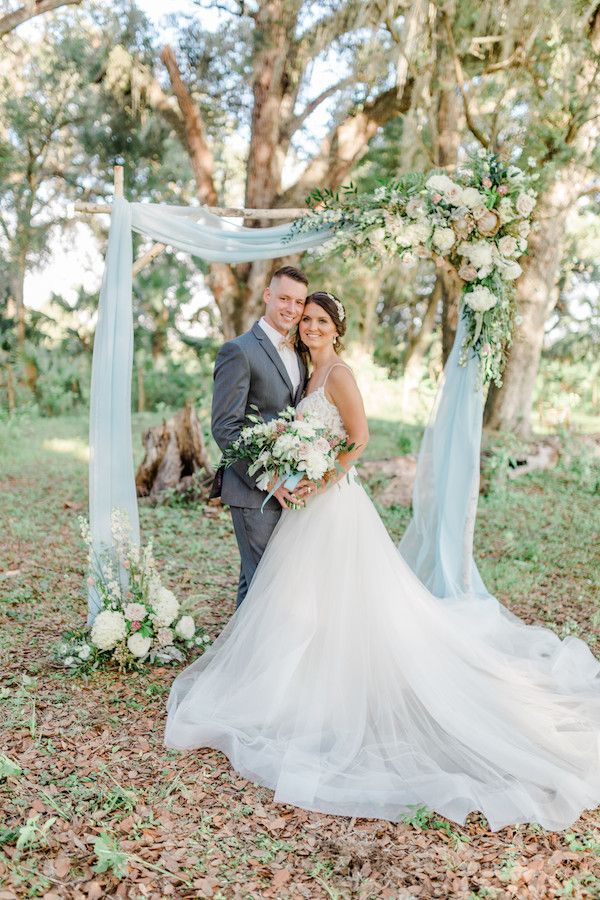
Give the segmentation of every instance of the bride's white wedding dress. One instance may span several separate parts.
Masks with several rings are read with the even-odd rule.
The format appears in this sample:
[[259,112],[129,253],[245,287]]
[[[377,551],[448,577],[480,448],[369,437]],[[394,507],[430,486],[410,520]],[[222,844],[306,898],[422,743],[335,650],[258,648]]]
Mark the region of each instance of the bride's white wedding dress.
[[[399,820],[411,805],[424,805],[461,824],[472,809],[483,812],[494,831],[510,823],[535,822],[555,831],[569,826],[583,810],[600,804],[600,665],[583,642],[572,637],[563,642],[546,629],[527,626],[497,604],[446,602],[431,595],[401,557],[354,471],[299,511],[284,511],[254,578],[248,596],[210,649],[176,678],[169,698],[166,745],[179,748],[213,747],[224,752],[241,775],[275,790],[275,800],[328,813]],[[299,405],[343,431],[340,415],[321,388],[308,395]]]

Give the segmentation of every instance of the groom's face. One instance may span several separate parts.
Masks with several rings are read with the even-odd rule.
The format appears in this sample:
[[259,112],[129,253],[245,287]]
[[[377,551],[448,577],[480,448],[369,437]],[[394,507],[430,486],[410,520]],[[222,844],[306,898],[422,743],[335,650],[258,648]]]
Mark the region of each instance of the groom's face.
[[299,322],[303,312],[308,289],[306,285],[287,276],[281,276],[272,280],[270,284],[264,291],[265,311],[265,319],[282,334],[286,335]]

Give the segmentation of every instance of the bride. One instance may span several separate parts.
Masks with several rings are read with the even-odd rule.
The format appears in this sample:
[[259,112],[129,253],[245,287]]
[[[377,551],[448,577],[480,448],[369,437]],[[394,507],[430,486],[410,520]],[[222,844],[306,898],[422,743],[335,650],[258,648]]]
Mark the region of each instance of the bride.
[[600,666],[584,643],[574,637],[564,642],[545,629],[527,626],[504,610],[494,619],[485,603],[444,602],[433,596],[404,562],[357,477],[354,465],[369,440],[363,401],[350,369],[338,360],[337,351],[346,326],[344,307],[331,293],[311,293],[299,326],[300,343],[309,351],[313,371],[298,411],[317,414],[355,447],[338,458],[343,470],[325,483],[301,487],[305,506],[282,514],[254,577],[248,595],[211,648],[176,678],[168,702],[166,745],[183,749],[210,747],[223,751],[240,774],[275,791],[274,800],[332,814],[399,820],[411,805],[424,805],[460,824],[474,810],[482,811],[494,831],[508,824],[535,822],[551,830],[563,829],[600,802]]

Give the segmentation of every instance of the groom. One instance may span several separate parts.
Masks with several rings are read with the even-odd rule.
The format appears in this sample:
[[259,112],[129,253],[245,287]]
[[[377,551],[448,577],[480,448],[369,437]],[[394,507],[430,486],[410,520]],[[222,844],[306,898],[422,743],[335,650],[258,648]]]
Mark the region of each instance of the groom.
[[[308,280],[300,270],[291,266],[284,266],[276,270],[264,292],[265,314],[248,332],[222,345],[215,362],[212,410],[212,431],[215,441],[222,450],[237,438],[254,406],[258,408],[265,421],[273,420],[285,407],[299,403],[305,386],[306,369],[299,355],[285,341],[290,329],[297,325],[302,315],[307,294]],[[240,460],[224,470],[221,494],[223,502],[229,504],[241,559],[241,567],[237,598],[238,607],[244,599],[255,571],[283,508],[293,498],[282,485],[261,511],[266,492],[257,489],[254,478],[247,473],[248,464]]]

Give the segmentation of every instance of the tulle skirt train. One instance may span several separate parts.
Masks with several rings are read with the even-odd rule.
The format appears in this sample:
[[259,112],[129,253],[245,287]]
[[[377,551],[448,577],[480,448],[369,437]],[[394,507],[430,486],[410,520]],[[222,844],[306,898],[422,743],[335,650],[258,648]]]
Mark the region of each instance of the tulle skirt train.
[[412,805],[424,805],[461,824],[472,810],[482,811],[494,831],[510,823],[536,822],[553,831],[568,827],[584,810],[600,804],[600,665],[583,642],[573,637],[562,641],[546,629],[525,625],[494,601],[442,601],[432,596],[403,560],[364,490],[352,474],[300,510],[282,514],[246,599],[210,649],[176,678],[168,702],[166,745],[179,748],[213,747],[225,753],[238,773],[275,791],[275,800],[328,813],[398,820]]

